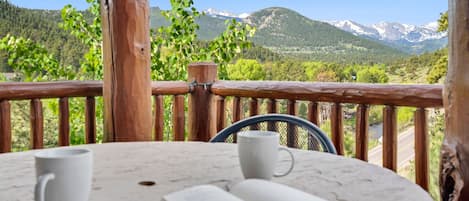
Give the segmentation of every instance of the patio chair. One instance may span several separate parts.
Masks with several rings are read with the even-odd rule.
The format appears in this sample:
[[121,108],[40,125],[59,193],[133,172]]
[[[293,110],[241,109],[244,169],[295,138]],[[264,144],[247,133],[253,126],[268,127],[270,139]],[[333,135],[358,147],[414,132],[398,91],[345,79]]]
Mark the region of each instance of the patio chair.
[[222,130],[214,137],[209,142],[236,142],[236,133],[249,130],[262,130],[280,132],[280,144],[295,148],[319,151],[337,154],[335,147],[332,144],[325,133],[312,123],[306,120],[291,115],[281,114],[265,114],[251,117],[241,120]]

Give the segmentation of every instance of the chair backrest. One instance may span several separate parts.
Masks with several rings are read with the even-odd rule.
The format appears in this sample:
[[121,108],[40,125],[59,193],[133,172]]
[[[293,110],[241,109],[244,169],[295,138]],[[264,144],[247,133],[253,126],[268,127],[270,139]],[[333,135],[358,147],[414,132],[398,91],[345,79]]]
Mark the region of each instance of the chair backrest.
[[280,133],[280,143],[289,147],[303,149],[320,151],[337,154],[336,150],[325,133],[312,123],[306,120],[291,115],[281,114],[267,114],[263,115],[258,115],[241,120],[222,130],[214,137],[209,142],[236,142],[236,133],[249,130],[258,130],[275,131]]

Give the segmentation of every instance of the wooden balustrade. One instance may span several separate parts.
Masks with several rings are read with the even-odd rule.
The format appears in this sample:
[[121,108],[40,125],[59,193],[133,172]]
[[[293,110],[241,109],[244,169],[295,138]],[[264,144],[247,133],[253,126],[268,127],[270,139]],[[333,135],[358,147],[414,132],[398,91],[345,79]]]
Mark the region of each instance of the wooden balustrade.
[[[217,132],[226,126],[226,97],[232,96],[232,122],[238,121],[243,117],[242,98],[249,98],[249,116],[260,114],[260,103],[267,99],[266,113],[275,113],[279,111],[278,100],[286,100],[286,114],[297,115],[299,101],[308,101],[307,112],[307,119],[316,124],[320,124],[320,117],[319,102],[331,102],[331,137],[340,155],[344,153],[343,113],[342,104],[347,103],[358,104],[356,115],[356,157],[366,162],[368,155],[368,119],[369,105],[386,105],[383,111],[384,116],[383,141],[383,166],[395,171],[397,167],[397,139],[396,106],[409,106],[418,108],[415,114],[415,128],[416,148],[415,152],[416,170],[416,182],[424,188],[428,189],[428,138],[425,108],[442,107],[441,92],[443,88],[439,85],[384,85],[362,84],[311,83],[289,82],[255,82],[215,81],[210,87],[180,81],[172,82],[152,82],[152,94],[154,98],[154,140],[160,141],[170,139],[164,137],[164,96],[173,96],[172,121],[173,139],[180,141],[185,140],[185,95],[191,93],[189,101],[189,122],[198,121],[193,125],[189,123],[190,140],[207,140],[213,135],[209,131],[213,128]],[[0,83],[0,153],[11,151],[11,143],[10,102],[16,100],[31,100],[31,118],[32,148],[43,148],[43,119],[41,99],[55,98],[59,99],[59,146],[66,146],[70,144],[70,122],[69,99],[75,97],[85,97],[85,142],[90,143],[96,143],[96,102],[95,97],[102,96],[102,82],[91,81],[87,82],[16,83]],[[286,139],[289,147],[298,147],[298,140],[295,135]],[[206,78],[199,78],[198,82],[207,82],[212,79]],[[268,125],[269,130],[276,130],[275,124]],[[313,148],[318,145],[309,142],[308,147]],[[193,135],[194,130],[202,134]],[[296,133],[291,128],[287,128],[291,132]],[[213,113],[206,108],[213,108]],[[205,98],[200,99],[199,94]],[[208,131],[203,134],[201,130]]]
[[[239,114],[242,109],[238,101],[242,98],[250,98],[250,115],[259,114],[258,103],[262,99],[268,99],[266,113],[278,113],[277,100],[287,100],[287,114],[296,114],[295,101],[309,101],[307,119],[318,126],[320,122],[320,112],[318,102],[331,102],[331,138],[339,154],[344,154],[343,112],[341,104],[346,103],[357,104],[355,131],[356,129],[355,157],[364,161],[368,161],[368,114],[370,105],[385,105],[383,112],[383,166],[392,170],[397,171],[397,106],[416,107],[415,118],[415,139],[416,183],[428,190],[428,156],[428,138],[425,108],[439,108],[443,106],[442,99],[442,85],[418,85],[374,84],[328,83],[289,82],[281,81],[217,81],[212,85],[211,90],[213,94],[224,97],[231,96],[235,97],[233,108],[233,114]],[[291,147],[297,147],[292,137],[287,144]],[[314,149],[317,145],[309,143],[308,148]],[[239,120],[239,115],[233,118],[234,122]]]
[[217,81],[212,85],[211,90],[214,94],[222,96],[232,96],[256,98],[301,100],[310,101],[348,103],[378,105],[389,105],[400,106],[421,107],[425,108],[434,107],[442,107],[442,85],[420,85],[376,84],[333,83],[292,82],[288,81]]
[[[10,82],[0,83],[0,153],[10,152],[12,148],[12,138],[11,121],[10,102],[18,100],[30,100],[31,147],[34,149],[39,149],[44,147],[44,121],[42,99],[58,99],[59,118],[58,125],[58,146],[66,146],[70,145],[70,118],[69,99],[77,97],[85,97],[85,143],[96,143],[96,137],[97,133],[96,126],[96,102],[95,97],[102,96],[103,84],[99,81],[60,81],[58,82],[39,82],[35,83],[15,82]],[[174,95],[173,122],[173,128],[178,134],[173,138],[179,140],[184,140],[185,126],[184,95],[190,92],[191,88],[186,82],[180,81],[160,81],[152,83],[152,94],[155,98],[155,140],[163,140],[163,124],[164,112],[163,95]]]

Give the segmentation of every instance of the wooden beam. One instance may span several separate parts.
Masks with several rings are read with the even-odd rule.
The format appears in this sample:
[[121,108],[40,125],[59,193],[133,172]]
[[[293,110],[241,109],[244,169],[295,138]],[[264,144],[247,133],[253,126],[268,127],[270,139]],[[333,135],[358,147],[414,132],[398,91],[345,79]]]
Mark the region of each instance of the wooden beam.
[[469,96],[469,18],[469,0],[449,0],[448,12],[449,38],[448,42],[449,44],[448,59],[449,63],[445,85],[443,91],[443,101],[445,109],[446,126],[445,127],[445,137],[441,148],[440,187],[442,200],[463,201],[469,200],[469,106],[468,102]]
[[104,141],[148,141],[152,139],[151,89],[150,70],[150,20],[149,0],[101,0],[102,29],[103,39],[104,81],[103,91],[104,101]]
[[194,141],[209,141],[216,133],[216,127],[215,110],[212,98],[212,94],[210,91],[210,84],[214,82],[217,78],[217,65],[213,63],[196,63],[188,66],[188,81],[194,83],[193,89],[189,96],[188,107],[189,140]]
[[302,82],[286,81],[218,81],[212,85],[212,92],[217,95],[225,96],[233,96],[257,98],[303,100],[310,101],[352,103],[360,104],[381,105],[409,106],[420,107],[443,107],[441,94],[442,90],[442,85],[423,85],[393,84],[363,84],[341,83]]

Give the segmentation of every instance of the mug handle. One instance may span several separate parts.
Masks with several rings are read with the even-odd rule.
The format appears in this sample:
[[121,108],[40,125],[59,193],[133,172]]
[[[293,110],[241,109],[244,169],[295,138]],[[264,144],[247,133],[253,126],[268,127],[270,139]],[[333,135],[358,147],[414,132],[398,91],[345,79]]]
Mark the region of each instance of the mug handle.
[[284,173],[274,173],[273,177],[282,177],[287,175],[293,170],[294,164],[295,162],[294,157],[291,151],[286,148],[282,147],[279,147],[278,150],[281,151],[285,151],[290,154],[291,160],[291,164],[289,169]]
[[45,201],[45,189],[48,182],[49,181],[55,179],[55,175],[52,173],[47,173],[38,177],[38,180],[36,185],[35,186],[35,201]]

